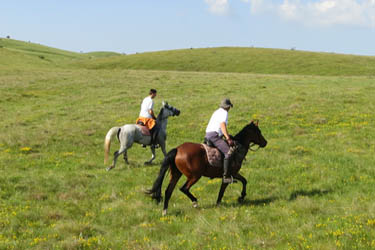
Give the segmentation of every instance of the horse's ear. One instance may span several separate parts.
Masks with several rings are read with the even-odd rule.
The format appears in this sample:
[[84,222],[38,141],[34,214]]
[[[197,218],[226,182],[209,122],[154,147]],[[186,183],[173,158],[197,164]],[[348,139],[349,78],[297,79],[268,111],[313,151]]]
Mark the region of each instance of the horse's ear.
[[253,120],[251,120],[251,124],[255,124],[253,125],[257,126],[259,125],[259,120],[257,119]]

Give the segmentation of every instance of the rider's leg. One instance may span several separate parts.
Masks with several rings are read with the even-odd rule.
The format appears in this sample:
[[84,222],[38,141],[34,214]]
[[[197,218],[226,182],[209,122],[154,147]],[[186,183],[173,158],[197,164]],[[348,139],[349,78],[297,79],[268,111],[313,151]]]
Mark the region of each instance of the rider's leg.
[[225,141],[220,137],[216,134],[207,134],[206,136],[215,146],[217,148],[224,154],[223,179],[223,183],[232,183],[233,181],[230,175],[231,167],[231,160],[232,158],[230,152],[230,148],[226,141]]
[[156,126],[157,128],[156,124],[150,131],[151,137],[151,146],[154,145],[155,145],[157,133],[157,130]]
[[233,180],[230,173],[231,172],[232,156],[233,155],[226,154],[224,159],[223,174],[223,183],[232,183],[233,181]]

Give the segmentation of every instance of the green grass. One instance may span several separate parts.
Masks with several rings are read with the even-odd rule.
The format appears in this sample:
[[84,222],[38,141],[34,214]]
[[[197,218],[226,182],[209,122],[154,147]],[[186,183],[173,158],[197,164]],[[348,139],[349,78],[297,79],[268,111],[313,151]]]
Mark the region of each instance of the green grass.
[[[233,73],[185,72],[172,71],[104,69],[98,70],[34,65],[34,70],[29,70],[27,61],[19,61],[18,70],[3,67],[0,76],[0,125],[2,129],[0,137],[0,249],[207,249],[370,249],[375,247],[375,206],[373,195],[375,180],[374,160],[375,142],[374,114],[375,102],[375,79],[370,76],[309,76]],[[138,115],[140,102],[152,86],[158,90],[155,106],[157,113],[163,99],[180,109],[182,115],[169,119],[167,148],[169,150],[186,141],[201,142],[209,118],[223,97],[230,97],[235,106],[229,113],[229,132],[234,134],[253,118],[259,119],[262,132],[269,143],[265,149],[249,153],[240,172],[248,179],[247,196],[243,204],[236,203],[241,191],[241,184],[229,185],[220,207],[214,206],[220,186],[220,180],[201,179],[190,191],[198,197],[199,208],[194,210],[189,199],[176,188],[171,198],[168,217],[161,217],[162,206],[155,203],[142,192],[151,186],[157,174],[163,157],[159,149],[154,165],[145,167],[142,163],[151,156],[149,150],[135,144],[129,151],[129,167],[120,158],[116,169],[106,173],[103,163],[103,145],[105,133],[112,127],[134,122]],[[116,141],[112,146],[112,153],[119,146]],[[179,182],[178,188],[184,184],[184,176]]]
[[295,51],[275,49],[228,47],[220,48],[188,49],[136,54],[88,61],[78,63],[79,66],[91,69],[130,69],[163,70],[204,72],[232,72],[243,73],[276,74],[309,75],[328,76],[364,76],[362,75],[374,76],[375,72],[375,57],[336,54],[330,53],[321,53],[301,51]]

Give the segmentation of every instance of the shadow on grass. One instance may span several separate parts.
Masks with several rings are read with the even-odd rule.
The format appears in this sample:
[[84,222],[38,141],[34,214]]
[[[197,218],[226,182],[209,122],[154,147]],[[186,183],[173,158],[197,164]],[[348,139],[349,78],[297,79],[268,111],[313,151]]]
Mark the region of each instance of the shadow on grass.
[[273,197],[272,195],[272,197],[260,199],[250,200],[245,199],[245,200],[241,202],[237,202],[233,204],[228,204],[228,206],[265,206],[270,204],[275,201],[279,199],[278,197]]
[[279,199],[278,197],[270,197],[268,198],[252,200],[245,200],[240,203],[236,203],[241,206],[245,205],[252,206],[263,206],[268,205],[273,202]]
[[[116,167],[110,170],[111,171],[129,171],[132,169],[143,168],[156,167],[160,167],[161,163],[162,162],[154,162],[150,164],[146,164],[133,161],[129,161],[129,163],[127,164],[123,162],[119,163],[117,163]],[[104,167],[105,170],[108,167]]]
[[[276,201],[281,199],[278,197],[270,196],[272,197],[262,199],[250,200],[245,199],[244,201],[231,203],[232,202],[226,203],[222,203],[218,206],[229,207],[252,206],[265,206],[270,204]],[[305,196],[309,197],[316,196],[323,196],[333,191],[329,190],[324,190],[314,189],[309,191],[303,190],[294,191],[290,196],[288,200],[288,201],[292,201],[296,199],[300,196]],[[216,204],[212,204],[204,208],[211,208],[216,207]]]
[[142,167],[149,167],[160,166],[161,164],[161,162],[157,161],[155,161],[151,163],[146,163],[148,164],[144,163],[140,166]]
[[289,201],[292,201],[296,199],[300,196],[306,196],[310,197],[315,196],[321,196],[331,192],[331,190],[324,190],[314,189],[309,191],[303,190],[298,190],[293,192],[290,196]]
[[[200,206],[199,207],[198,209],[202,208],[205,209],[209,209],[223,207],[229,208],[231,207],[252,206],[266,206],[280,199],[279,197],[272,196],[267,198],[262,199],[248,200],[246,199],[240,202],[222,202],[220,205],[212,204]],[[287,201],[292,201],[296,199],[300,196],[309,196],[307,197],[316,196],[322,196],[331,192],[333,191],[331,190],[324,190],[314,189],[310,191],[302,190],[294,191],[290,196],[289,200]],[[181,210],[176,210],[172,212],[169,215],[179,216],[184,215],[184,212]],[[190,208],[193,209],[195,208]]]
[[241,202],[222,202],[220,205],[212,204],[202,207],[203,208],[210,209],[208,208],[223,207],[231,207],[250,206],[264,206],[268,205],[273,202],[279,199],[278,197],[270,197],[268,198],[252,200],[245,200]]

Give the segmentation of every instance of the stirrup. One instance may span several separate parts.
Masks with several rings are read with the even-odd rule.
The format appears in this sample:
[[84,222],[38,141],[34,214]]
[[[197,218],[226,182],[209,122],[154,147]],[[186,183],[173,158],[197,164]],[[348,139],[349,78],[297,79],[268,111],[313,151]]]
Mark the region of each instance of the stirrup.
[[234,179],[233,176],[228,177],[224,177],[223,175],[222,181],[223,183],[228,184],[236,183],[238,181]]

